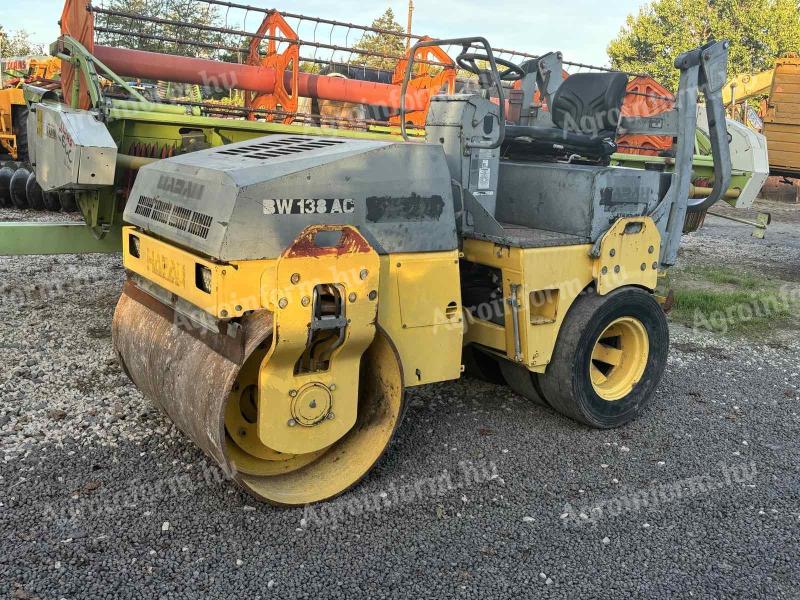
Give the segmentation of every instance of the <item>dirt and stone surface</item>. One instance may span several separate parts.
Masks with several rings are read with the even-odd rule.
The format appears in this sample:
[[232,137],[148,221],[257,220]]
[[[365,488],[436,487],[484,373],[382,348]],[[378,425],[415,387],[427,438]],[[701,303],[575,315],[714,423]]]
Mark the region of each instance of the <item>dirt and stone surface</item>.
[[[636,423],[616,431],[591,431],[517,396],[508,389],[468,379],[409,391],[410,410],[388,456],[360,486],[336,501],[309,509],[262,506],[224,480],[202,454],[136,391],[113,358],[109,325],[124,276],[118,256],[0,258],[0,596],[20,599],[139,598],[799,598],[800,590],[800,336],[790,325],[760,337],[738,337],[672,324],[672,348],[666,375],[652,403]],[[783,284],[800,283],[800,206],[768,205],[775,219],[764,242],[750,238],[750,228],[709,217],[703,231],[686,239],[681,264],[704,268],[710,265],[748,271]],[[0,220],[20,217],[11,211],[0,211]]]

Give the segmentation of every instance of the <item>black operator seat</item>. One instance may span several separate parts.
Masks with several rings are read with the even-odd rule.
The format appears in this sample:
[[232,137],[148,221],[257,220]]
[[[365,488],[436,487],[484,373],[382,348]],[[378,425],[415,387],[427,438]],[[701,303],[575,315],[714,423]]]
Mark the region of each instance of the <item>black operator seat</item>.
[[615,140],[628,80],[624,73],[577,73],[565,79],[554,95],[550,109],[554,127],[510,125],[506,126],[506,143],[524,142],[538,153],[552,155],[576,153],[587,158],[605,158],[616,152]]

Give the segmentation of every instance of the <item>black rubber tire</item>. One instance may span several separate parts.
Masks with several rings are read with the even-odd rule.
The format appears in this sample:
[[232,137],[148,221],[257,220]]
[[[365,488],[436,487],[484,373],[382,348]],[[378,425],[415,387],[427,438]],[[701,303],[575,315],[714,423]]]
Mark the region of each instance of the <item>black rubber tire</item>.
[[[669,332],[665,314],[653,295],[639,288],[627,287],[616,290],[605,296],[600,296],[592,291],[580,297],[570,309],[560,331],[552,359],[545,373],[539,377],[541,390],[552,408],[564,415],[593,428],[604,429],[619,427],[636,418],[653,395],[662,378],[666,365],[669,346]],[[599,337],[612,322],[625,316],[635,318],[643,325],[648,335],[649,354],[643,375],[628,395],[618,400],[606,401],[596,393],[590,378],[590,363],[593,349]]]
[[58,194],[55,192],[43,192],[43,198],[45,210],[52,212],[61,212],[61,204],[59,200]]
[[544,398],[539,385],[537,373],[533,373],[523,366],[510,361],[502,359],[498,361],[500,370],[508,386],[517,394],[541,406],[550,406]]
[[13,111],[13,119],[12,128],[16,138],[18,157],[18,161],[27,162],[29,159],[29,149],[27,127],[27,121],[29,112],[27,106],[22,106]]
[[76,201],[74,192],[68,191],[63,191],[58,194],[58,198],[62,211],[70,213],[78,211],[78,207]]
[[44,203],[44,193],[41,187],[36,180],[36,177],[34,173],[30,173],[26,183],[26,194],[30,208],[34,210],[44,210],[45,206]]
[[8,207],[12,206],[10,187],[10,183],[15,170],[5,165],[4,167],[0,168],[0,207]]
[[464,376],[497,385],[505,385],[506,382],[501,372],[498,364],[499,360],[490,354],[472,346],[474,345],[466,345],[462,351],[462,363],[465,369]]
[[61,212],[61,204],[59,200],[58,192],[52,192],[54,191],[46,192],[43,191],[43,202],[45,210],[53,212]]
[[10,183],[11,200],[14,207],[18,209],[28,209],[28,203],[26,189],[27,181],[31,173],[25,168],[21,167],[15,171]]

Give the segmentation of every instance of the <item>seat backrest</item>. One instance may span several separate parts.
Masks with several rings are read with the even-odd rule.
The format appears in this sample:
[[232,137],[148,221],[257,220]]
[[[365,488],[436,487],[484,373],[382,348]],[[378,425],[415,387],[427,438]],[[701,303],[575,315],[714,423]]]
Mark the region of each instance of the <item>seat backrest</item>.
[[551,111],[553,123],[560,129],[593,136],[597,136],[602,132],[616,132],[621,116],[621,110],[627,88],[627,76],[623,73],[579,73],[572,75],[562,82],[554,96]]

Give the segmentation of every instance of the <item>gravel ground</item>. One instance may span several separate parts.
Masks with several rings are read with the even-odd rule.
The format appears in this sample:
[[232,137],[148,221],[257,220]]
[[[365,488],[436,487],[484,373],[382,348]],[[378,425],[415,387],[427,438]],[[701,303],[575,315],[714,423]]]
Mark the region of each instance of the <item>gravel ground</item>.
[[[778,343],[761,344],[672,326],[672,349],[666,376],[651,406],[637,423],[613,432],[591,431],[513,395],[508,389],[468,380],[410,391],[411,408],[387,459],[356,489],[337,501],[307,510],[264,507],[232,487],[168,421],[146,403],[119,369],[111,350],[110,321],[123,278],[119,257],[109,256],[0,258],[0,450],[0,593],[13,598],[521,598],[800,598],[800,451],[800,345],[796,331]],[[709,217],[706,229],[685,241],[684,262],[746,265],[787,281],[800,281],[800,208],[781,206],[766,241],[751,240],[748,228]],[[0,211],[0,220],[16,217],[9,211]]]

